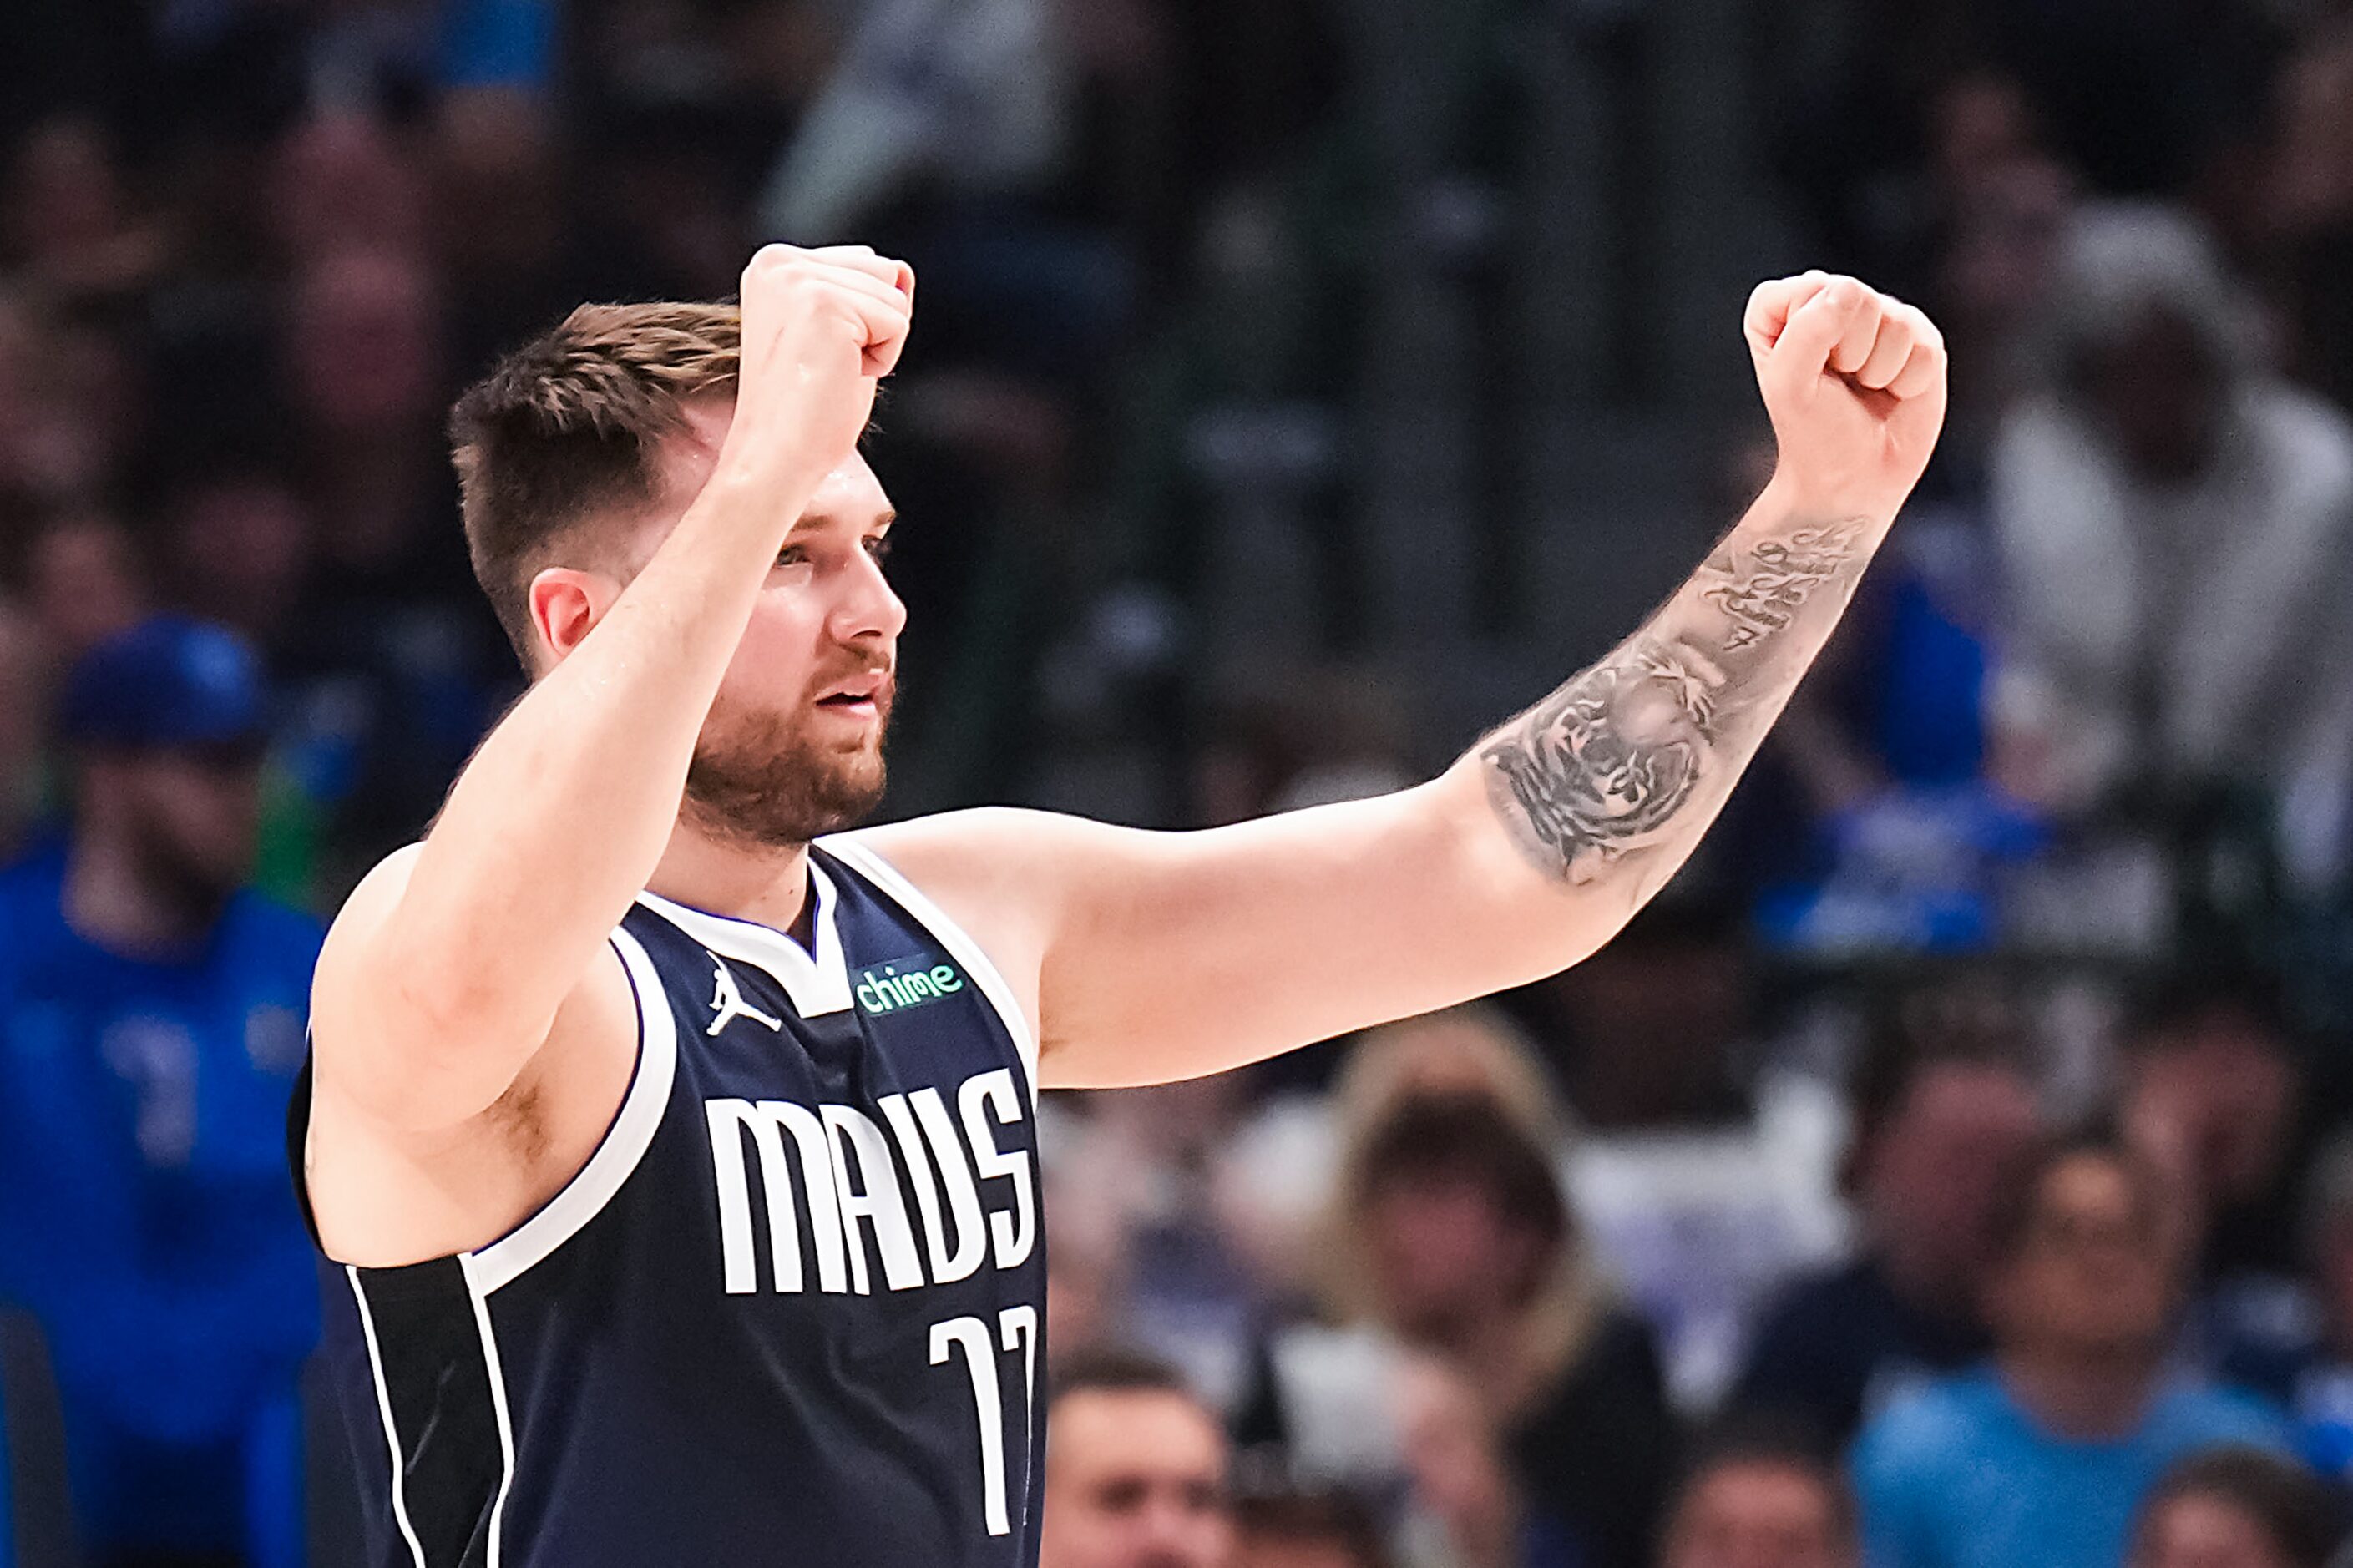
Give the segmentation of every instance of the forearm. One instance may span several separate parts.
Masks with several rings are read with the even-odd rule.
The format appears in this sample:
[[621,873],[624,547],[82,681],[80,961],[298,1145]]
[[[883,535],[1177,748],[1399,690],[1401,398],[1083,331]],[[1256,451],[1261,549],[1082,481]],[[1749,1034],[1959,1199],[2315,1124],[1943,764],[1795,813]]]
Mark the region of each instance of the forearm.
[[1484,783],[1485,831],[1502,835],[1543,879],[1598,901],[1611,931],[1641,907],[1689,856],[1834,628],[1888,528],[1888,519],[1808,514],[1771,486],[1689,582],[1632,637],[1481,743],[1457,768],[1477,773]]
[[461,1012],[482,1005],[512,1008],[543,1024],[658,864],[674,826],[697,737],[784,535],[816,481],[760,484],[730,476],[709,486],[598,624],[509,712],[465,769],[427,838],[385,934],[407,973],[437,976],[438,1005]]

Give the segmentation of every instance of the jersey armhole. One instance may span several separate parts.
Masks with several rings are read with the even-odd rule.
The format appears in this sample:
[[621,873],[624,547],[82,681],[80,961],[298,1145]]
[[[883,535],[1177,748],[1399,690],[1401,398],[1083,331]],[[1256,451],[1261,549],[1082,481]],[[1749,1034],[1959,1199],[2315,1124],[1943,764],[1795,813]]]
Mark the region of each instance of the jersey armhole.
[[887,893],[937,938],[949,952],[973,977],[1005,1026],[1021,1061],[1034,1105],[1038,1092],[1039,1051],[1036,1030],[1008,984],[977,941],[954,921],[876,850],[848,837],[819,839],[818,847],[863,875]]
[[470,1280],[486,1297],[535,1266],[584,1227],[612,1201],[641,1162],[662,1121],[671,1096],[678,1064],[677,1022],[651,958],[634,936],[617,928],[609,939],[630,986],[638,1016],[638,1046],[631,1079],[620,1108],[596,1148],[582,1169],[533,1215],[500,1239],[466,1255]]

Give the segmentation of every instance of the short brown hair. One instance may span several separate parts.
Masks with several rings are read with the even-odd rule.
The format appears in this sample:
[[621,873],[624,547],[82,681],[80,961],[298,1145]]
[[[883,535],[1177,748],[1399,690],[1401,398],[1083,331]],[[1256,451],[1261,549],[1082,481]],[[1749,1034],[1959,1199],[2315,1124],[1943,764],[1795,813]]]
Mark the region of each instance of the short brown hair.
[[2348,1521],[2345,1501],[2327,1483],[2297,1462],[2261,1448],[2233,1444],[2195,1452],[2169,1469],[2141,1508],[2137,1530],[2146,1536],[2166,1506],[2190,1496],[2217,1500],[2255,1524],[2289,1568],[2324,1568],[2347,1539]]
[[1703,1488],[1719,1475],[1744,1469],[1768,1469],[1801,1477],[1818,1489],[1838,1542],[1851,1545],[1857,1532],[1857,1502],[1838,1461],[1837,1444],[1805,1417],[1767,1409],[1736,1409],[1700,1433],[1684,1457],[1666,1511],[1665,1524],[1670,1536],[1683,1521],[1685,1512]]
[[1120,1344],[1080,1349],[1057,1363],[1049,1379],[1049,1407],[1073,1394],[1084,1393],[1164,1393],[1178,1395],[1199,1405],[1200,1399],[1175,1363],[1147,1352]]
[[533,642],[526,590],[551,544],[585,518],[605,508],[650,503],[659,492],[659,443],[683,426],[684,405],[700,395],[732,392],[738,372],[741,316],[733,304],[665,302],[581,305],[552,330],[506,355],[456,402],[448,426],[472,569],[526,668]]
[[1989,1217],[1998,1265],[2016,1262],[2031,1240],[2052,1177],[2061,1168],[2080,1159],[2108,1164],[2123,1174],[2132,1188],[2137,1218],[2146,1225],[2162,1227],[2165,1199],[2165,1176],[2116,1127],[2103,1121],[2046,1135],[2000,1173]]

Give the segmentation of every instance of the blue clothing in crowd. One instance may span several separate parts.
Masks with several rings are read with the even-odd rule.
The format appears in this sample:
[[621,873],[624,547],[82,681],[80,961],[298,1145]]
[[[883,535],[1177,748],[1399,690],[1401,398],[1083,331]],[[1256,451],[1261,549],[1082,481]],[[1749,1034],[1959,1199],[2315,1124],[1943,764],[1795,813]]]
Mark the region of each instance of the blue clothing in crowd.
[[1852,1460],[1865,1531],[1867,1568],[2113,1568],[2124,1559],[2135,1510],[2166,1468],[2186,1455],[2211,1446],[2237,1443],[2284,1450],[2286,1433],[2278,1418],[2247,1396],[2188,1381],[2167,1384],[2156,1394],[2137,1431],[2114,1441],[2073,1442],[2047,1433],[2015,1401],[1989,1366],[1936,1383],[1892,1404],[1862,1434]]
[[248,893],[236,897],[201,949],[174,962],[125,958],[81,938],[64,917],[64,855],[52,851],[0,876],[0,1300],[26,1308],[43,1329],[63,1404],[68,1467],[81,1537],[92,1552],[169,1551],[240,1555],[259,1568],[294,1568],[302,1549],[299,1372],[318,1334],[311,1251],[284,1173],[284,1109],[305,1047],[308,986],[322,937],[315,921]]
[[9,1492],[12,1469],[12,1457],[8,1448],[5,1390],[0,1390],[0,1568],[14,1568],[14,1517]]

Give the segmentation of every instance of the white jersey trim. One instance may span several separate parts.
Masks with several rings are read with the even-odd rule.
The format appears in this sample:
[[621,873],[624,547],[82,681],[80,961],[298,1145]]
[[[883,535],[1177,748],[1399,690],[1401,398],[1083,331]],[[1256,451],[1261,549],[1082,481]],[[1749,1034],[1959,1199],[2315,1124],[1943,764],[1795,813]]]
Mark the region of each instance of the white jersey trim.
[[808,1019],[849,1010],[852,998],[837,922],[838,897],[825,873],[812,863],[809,867],[811,895],[816,900],[813,953],[778,930],[760,923],[692,909],[648,891],[638,900],[719,957],[749,964],[771,975],[786,993],[798,1016]]
[[491,1514],[486,1568],[501,1568],[503,1511],[515,1473],[515,1448],[503,1370],[489,1310],[488,1293],[480,1279],[480,1266],[475,1255],[460,1255],[459,1259],[480,1334],[501,1451],[502,1475]]
[[416,1568],[427,1568],[425,1552],[412,1524],[406,1503],[404,1457],[390,1399],[390,1393],[372,1313],[357,1268],[345,1264],[344,1270],[358,1308],[375,1394],[389,1454],[391,1468],[391,1509],[399,1531],[408,1546]]
[[634,991],[639,1019],[639,1049],[636,1071],[621,1109],[594,1154],[570,1183],[527,1221],[495,1243],[460,1258],[470,1286],[485,1298],[524,1273],[573,1237],[611,1201],[638,1166],[653,1140],[670,1100],[677,1065],[677,1024],[670,1001],[650,958],[633,936],[617,928],[610,940],[622,961]]
[[1035,1029],[1006,980],[981,946],[880,854],[847,837],[819,839],[818,845],[877,884],[934,935],[973,978],[1001,1019],[1020,1058],[1034,1106],[1038,1091],[1038,1047]]

